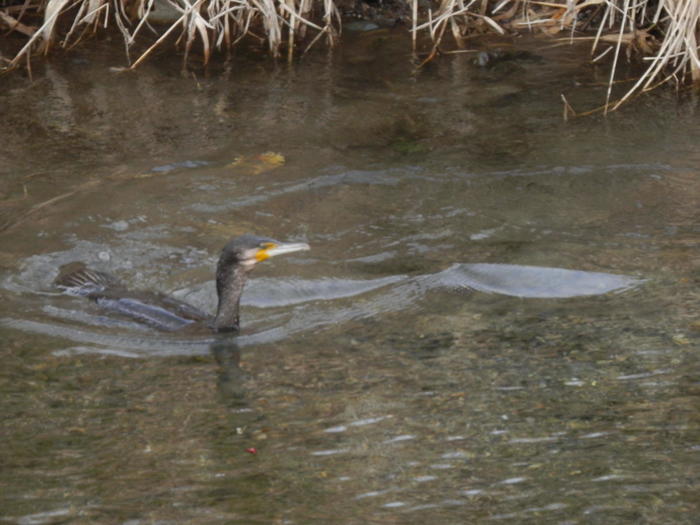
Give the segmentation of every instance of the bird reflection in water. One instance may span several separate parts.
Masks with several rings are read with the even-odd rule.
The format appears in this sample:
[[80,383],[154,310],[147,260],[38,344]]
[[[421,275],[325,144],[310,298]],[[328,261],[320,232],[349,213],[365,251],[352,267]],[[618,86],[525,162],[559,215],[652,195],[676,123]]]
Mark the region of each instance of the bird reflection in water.
[[245,406],[245,383],[249,376],[240,368],[241,351],[234,337],[218,335],[216,339],[210,346],[210,350],[216,361],[219,366],[218,371],[218,379],[217,383],[222,400],[224,404],[238,407]]

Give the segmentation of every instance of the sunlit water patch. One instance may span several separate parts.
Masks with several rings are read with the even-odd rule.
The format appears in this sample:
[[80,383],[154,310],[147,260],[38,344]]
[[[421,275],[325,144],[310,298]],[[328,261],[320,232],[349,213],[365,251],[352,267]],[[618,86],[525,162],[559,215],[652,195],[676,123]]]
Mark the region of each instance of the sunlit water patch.
[[502,264],[484,264],[475,263],[457,265],[440,275],[446,286],[461,286],[485,292],[528,298],[567,298],[603,294],[628,290],[641,284],[641,280],[631,276],[563,269]]

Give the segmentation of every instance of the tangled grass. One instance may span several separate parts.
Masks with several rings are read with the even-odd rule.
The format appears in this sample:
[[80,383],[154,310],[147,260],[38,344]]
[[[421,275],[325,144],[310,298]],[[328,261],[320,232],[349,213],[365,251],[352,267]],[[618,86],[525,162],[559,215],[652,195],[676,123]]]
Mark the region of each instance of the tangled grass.
[[[9,67],[16,66],[34,51],[46,53],[56,42],[59,18],[70,23],[61,36],[60,46],[67,47],[75,44],[85,36],[111,24],[117,27],[123,37],[131,68],[135,68],[155,49],[179,31],[176,43],[184,46],[186,60],[194,43],[200,41],[205,65],[209,60],[213,51],[231,47],[247,36],[267,43],[271,55],[278,57],[286,44],[288,57],[292,57],[297,43],[306,40],[309,32],[317,32],[307,45],[307,49],[324,36],[332,46],[338,37],[340,28],[340,15],[332,0],[40,0],[33,8],[43,16],[43,22],[37,29],[22,25],[29,40],[9,63]],[[175,14],[164,31],[154,28],[150,17],[158,3],[161,8],[168,5]],[[132,62],[130,52],[138,37],[147,30],[158,36],[150,47]],[[19,21],[6,11],[0,20],[17,31]],[[320,8],[321,13],[317,24],[312,18]]]
[[[416,35],[422,31],[428,32],[432,43],[432,49],[426,61],[430,60],[438,54],[446,33],[450,33],[457,48],[464,47],[466,40],[476,32],[491,30],[501,34],[515,30],[536,30],[549,35],[562,35],[566,40],[592,39],[591,57],[593,62],[598,62],[608,55],[612,56],[606,101],[602,109],[606,113],[617,108],[635,94],[650,90],[669,81],[675,81],[678,86],[689,81],[697,85],[700,80],[700,61],[698,56],[700,29],[700,0],[498,0],[493,2],[482,0],[440,0],[437,9],[428,11],[427,20],[419,21],[417,14],[417,0],[410,0],[413,5],[412,31],[415,50]],[[623,53],[627,59],[640,55],[648,65],[635,84],[618,100],[611,100],[616,73]],[[587,32],[594,32],[593,36],[585,36]]]
[[[604,111],[614,110],[636,93],[647,91],[671,80],[680,84],[700,81],[700,65],[698,39],[700,32],[700,0],[433,0],[428,8],[419,8],[419,0],[395,0],[407,2],[411,13],[410,28],[415,52],[421,43],[427,41],[429,50],[423,62],[428,62],[453,47],[463,49],[471,38],[488,32],[505,33],[536,31],[566,40],[588,39],[592,41],[591,56],[592,62],[610,61],[610,74]],[[18,65],[36,52],[46,52],[59,41],[59,46],[70,47],[89,34],[111,25],[116,26],[123,36],[130,68],[136,68],[154,49],[177,36],[176,43],[185,49],[185,61],[196,42],[201,46],[204,63],[208,62],[213,51],[231,47],[247,37],[265,44],[274,57],[285,55],[290,61],[295,54],[303,54],[323,37],[331,47],[337,42],[341,28],[341,16],[335,0],[24,0],[24,4],[0,8],[0,26],[25,35],[28,40],[14,58],[5,60],[7,69]],[[632,88],[618,100],[611,100],[612,88],[620,61],[640,55],[647,66]],[[154,28],[150,16],[156,6],[168,5],[176,14],[165,28]],[[150,46],[132,61],[131,53],[137,38],[147,31],[155,35]],[[29,23],[37,17],[42,21],[36,25]]]

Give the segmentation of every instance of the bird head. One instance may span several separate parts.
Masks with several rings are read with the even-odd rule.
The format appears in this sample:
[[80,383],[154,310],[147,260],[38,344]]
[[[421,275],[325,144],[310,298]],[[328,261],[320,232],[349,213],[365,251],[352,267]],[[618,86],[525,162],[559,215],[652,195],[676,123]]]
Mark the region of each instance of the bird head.
[[240,266],[246,270],[250,270],[258,263],[275,256],[310,249],[309,245],[305,243],[285,243],[269,238],[250,234],[246,234],[233,239],[223,248],[219,264],[226,266]]

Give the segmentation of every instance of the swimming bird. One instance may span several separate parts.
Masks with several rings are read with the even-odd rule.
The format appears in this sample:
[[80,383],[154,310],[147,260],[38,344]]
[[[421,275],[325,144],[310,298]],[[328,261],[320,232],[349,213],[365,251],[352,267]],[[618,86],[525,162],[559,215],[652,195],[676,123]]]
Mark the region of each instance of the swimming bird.
[[206,323],[213,332],[234,332],[240,329],[239,313],[240,300],[249,272],[260,262],[275,256],[310,249],[307,243],[284,243],[270,238],[246,234],[233,239],[225,245],[219,258],[216,270],[216,285],[218,300],[216,315],[213,317],[187,303],[161,293],[129,290],[115,277],[107,273],[93,270],[80,263],[72,263],[63,267],[54,283],[66,293],[90,298],[102,307],[164,331],[178,330],[194,323]]

